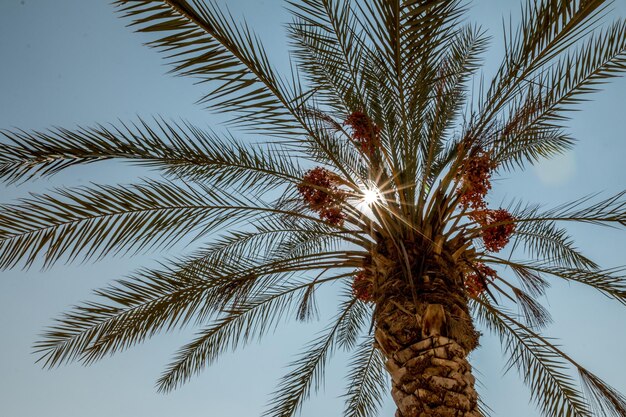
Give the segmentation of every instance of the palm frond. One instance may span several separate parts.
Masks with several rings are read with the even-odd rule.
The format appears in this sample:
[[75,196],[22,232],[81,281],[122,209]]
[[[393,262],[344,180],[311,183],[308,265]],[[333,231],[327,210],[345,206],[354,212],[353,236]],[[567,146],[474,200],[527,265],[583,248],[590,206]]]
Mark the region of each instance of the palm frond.
[[[210,245],[203,250],[176,263],[178,274],[204,275],[215,270],[220,270],[232,264],[241,266],[235,270],[241,271],[241,267],[249,265],[250,270],[254,270],[254,274],[263,274],[302,271],[325,271],[340,268],[355,268],[362,264],[367,252],[360,250],[350,250],[346,249],[336,250],[325,248],[329,250],[315,250],[310,252],[302,251],[301,253],[287,254],[280,250],[272,251],[268,253],[250,254],[244,257],[236,255],[240,248],[235,245],[234,252],[230,251],[231,247],[222,248],[218,239],[214,247]],[[307,235],[303,235],[301,239],[307,239]],[[289,236],[290,241],[296,239]],[[278,248],[282,245],[279,241]]]
[[[441,80],[441,64],[449,65],[453,72],[449,75],[453,80],[458,75],[455,70],[462,73],[461,79],[475,70],[475,63],[469,56],[463,69],[454,68],[458,62],[453,63],[453,56],[457,53],[456,48],[469,39],[459,40],[465,36],[467,27],[460,25],[464,14],[467,10],[465,4],[459,0],[451,1],[417,1],[401,2],[401,7],[399,23],[400,27],[397,34],[400,38],[399,45],[395,46],[398,50],[394,51],[396,55],[392,75],[397,78],[403,77],[404,81],[396,85],[397,88],[404,88],[405,93],[400,93],[400,97],[405,99],[408,106],[406,115],[403,115],[403,123],[407,123],[412,127],[408,130],[414,138],[408,143],[410,150],[420,149],[416,140],[427,139],[429,131],[418,134],[419,129],[423,129],[423,123],[428,122],[427,112],[434,95],[437,95],[437,85]],[[400,71],[396,64],[399,59],[403,68]],[[410,115],[414,115],[417,123],[413,123]],[[394,40],[396,34],[389,37]],[[479,41],[473,46],[478,47]],[[395,22],[392,27],[397,28]],[[410,157],[410,153],[405,156]]]
[[[248,259],[240,259],[212,264],[203,263],[201,268],[192,261],[172,265],[164,270],[144,270],[129,279],[121,281],[95,293],[105,302],[88,302],[63,316],[56,325],[45,333],[42,341],[34,346],[47,367],[74,360],[90,363],[100,359],[107,354],[122,350],[141,342],[162,330],[169,330],[183,326],[191,322],[201,323],[219,313],[253,301],[258,297],[289,284],[289,279],[296,271],[310,271],[318,267],[327,270],[346,267],[332,257],[325,259],[325,254],[321,253],[310,257],[272,260],[264,263]],[[297,289],[303,289],[307,285],[297,282]],[[330,279],[317,280],[318,285]]]
[[[86,259],[124,250],[140,250],[156,245],[165,246],[173,244],[191,230],[225,222],[227,218],[218,214],[223,204],[192,188],[180,186],[166,182],[147,181],[143,184],[126,187],[100,186],[82,187],[72,190],[57,189],[55,194],[34,195],[16,204],[3,206],[0,216],[0,264],[3,268],[15,266],[19,261],[24,261],[26,266],[32,265],[38,255],[43,255],[45,265],[50,265],[65,255],[71,260],[81,256]],[[216,211],[217,217],[208,217],[210,211]]]
[[322,223],[319,219],[300,213],[277,210],[258,200],[254,201],[215,189],[202,186],[178,185],[172,182],[161,182],[149,180],[141,184],[124,187],[99,185],[66,190],[60,189],[54,194],[33,195],[17,204],[3,206],[0,215],[0,267],[5,268],[14,266],[23,261],[26,266],[30,266],[40,254],[44,257],[44,266],[49,266],[63,257],[72,260],[80,257],[84,259],[99,258],[105,255],[139,251],[170,246],[184,237],[193,237],[188,233],[194,230],[196,238],[209,232],[219,226],[233,225],[240,221],[250,222],[251,216],[268,215],[281,215],[307,219]]
[[247,25],[240,25],[227,15],[214,3],[195,0],[117,0],[116,4],[123,15],[131,18],[140,32],[157,33],[164,32],[163,37],[150,43],[150,45],[168,54],[168,58],[174,66],[173,72],[183,75],[197,77],[203,82],[210,82],[214,85],[201,101],[224,112],[237,112],[237,117],[232,120],[241,125],[262,129],[272,134],[283,135],[299,134],[304,130],[292,112],[293,108],[291,102],[297,97],[289,97],[283,81],[275,73],[260,41]]
[[293,51],[294,57],[298,59],[299,66],[309,78],[310,83],[317,87],[316,96],[325,97],[324,102],[340,113],[346,114],[350,111],[367,108],[367,100],[362,86],[363,80],[362,68],[364,59],[362,49],[363,43],[360,39],[360,31],[354,11],[350,2],[342,2],[334,0],[316,1],[305,1],[299,2],[289,2],[291,12],[296,19],[289,27],[290,37],[298,48]]
[[4,151],[0,157],[0,177],[8,183],[30,179],[36,176],[48,176],[75,165],[113,159],[127,160],[137,164],[160,168],[166,175],[177,178],[181,177],[206,181],[222,186],[236,184],[240,190],[249,187],[262,190],[300,181],[303,171],[289,154],[276,146],[255,146],[232,139],[220,139],[215,133],[200,129],[188,123],[176,123],[155,119],[153,125],[140,118],[136,123],[106,126],[82,127],[72,130],[60,128],[45,132],[5,131],[0,132],[10,143],[3,146]]
[[[291,219],[286,216],[284,218],[280,218],[277,223],[282,223],[282,227],[292,229],[292,233],[282,239],[274,241],[271,249],[272,253],[278,256],[290,257],[295,256],[303,256],[330,250],[338,250],[356,246],[362,248],[368,248],[371,244],[365,236],[365,234],[359,227],[345,227],[340,230],[334,228],[330,228],[321,223],[311,222],[304,218],[296,219]],[[308,208],[302,207],[299,204],[294,207],[287,207],[283,205],[278,205],[279,209],[306,213]]]
[[299,321],[304,322],[308,322],[313,320],[319,318],[319,311],[317,303],[316,294],[316,288],[315,283],[317,280],[316,278],[312,283],[308,284],[302,292],[297,310],[296,316]]
[[576,282],[594,288],[609,298],[614,299],[626,305],[626,267],[620,267],[605,269],[596,269],[592,270],[572,268],[565,268],[549,264],[541,263],[529,263],[521,261],[508,261],[503,259],[499,259],[495,262],[509,266],[515,271],[519,271],[520,274],[527,274],[534,276],[538,274],[549,275],[571,282]]
[[537,271],[531,270],[515,262],[509,262],[505,265],[511,268],[523,288],[533,296],[538,297],[544,295],[546,290],[550,285],[548,281]]
[[597,415],[616,417],[621,417],[626,415],[626,397],[621,393],[609,386],[595,375],[580,367],[579,372],[587,398],[594,404],[594,408],[598,410]]
[[127,279],[118,282],[94,293],[104,302],[88,302],[78,306],[58,320],[56,325],[46,331],[42,340],[35,345],[36,352],[41,354],[40,360],[48,367],[75,360],[88,364],[101,359],[105,356],[142,342],[159,331],[180,328],[192,322],[201,323],[217,314],[225,307],[244,300],[258,288],[269,288],[292,275],[289,271],[269,269],[254,263],[241,261],[236,264],[223,264],[215,269],[205,268],[202,273],[190,274],[174,265],[164,270],[142,270]]
[[[456,25],[463,11],[459,1],[404,2],[371,0],[360,5],[363,32],[371,42],[370,84],[371,96],[376,97],[380,104],[381,119],[385,121],[388,145],[394,162],[394,171],[401,177],[396,180],[404,185],[415,181],[418,169],[418,154],[425,139],[422,125],[426,122],[426,112],[431,99],[433,87],[437,81],[438,63],[444,52],[449,40],[457,33]],[[408,203],[414,201],[415,187],[408,187],[401,192]]]
[[[369,305],[361,300],[357,299],[341,323],[337,331],[337,346],[347,351],[354,349],[358,341],[358,338],[363,334],[367,327],[371,326],[373,319],[373,307]],[[347,285],[343,290],[341,296],[346,299],[351,299],[354,295],[352,285]],[[354,279],[354,271],[351,271],[347,276]]]
[[157,382],[158,391],[171,391],[217,360],[222,353],[245,345],[252,340],[260,338],[293,313],[296,309],[297,293],[307,289],[311,286],[321,285],[340,278],[334,277],[320,279],[316,282],[304,281],[295,281],[266,289],[248,300],[240,301],[225,309],[221,315],[207,327],[198,332],[195,339],[181,348]]
[[486,94],[485,102],[481,105],[479,121],[474,124],[474,134],[481,136],[492,121],[494,115],[501,111],[527,82],[532,80],[533,75],[554,58],[573,45],[593,28],[605,11],[611,0],[556,0],[544,0],[540,1],[528,0],[522,14],[521,22],[516,29],[505,36],[506,51],[503,61]]
[[350,370],[347,377],[348,381],[345,397],[344,417],[372,417],[376,416],[389,389],[389,380],[384,367],[385,359],[381,352],[375,347],[371,336],[364,336],[354,352],[352,358],[349,364]]
[[[555,126],[535,124],[532,128],[525,129],[524,131],[510,134],[506,131],[507,127],[506,125],[496,134],[492,136],[495,137],[493,147],[495,156],[494,159],[506,170],[511,170],[516,167],[521,167],[527,162],[534,163],[546,158],[550,158],[568,151],[574,148],[576,140],[561,127]],[[500,132],[506,132],[505,136],[499,137]],[[530,104],[530,106],[535,106],[536,102]]]
[[[503,327],[497,330],[502,334],[501,330],[511,331],[510,336],[516,335],[520,340],[525,339],[533,342],[528,345],[544,361],[552,359],[563,372],[568,368],[562,363],[567,362],[578,371],[589,401],[582,402],[586,411],[590,416],[601,415],[623,416],[626,409],[626,398],[621,394],[587,370],[547,339],[536,332],[524,326],[513,318],[510,314],[489,304],[486,300],[477,300],[476,304],[480,307],[482,318],[494,328]],[[561,416],[578,414],[567,414],[567,409],[558,406],[553,409]],[[511,365],[516,365],[520,370],[528,367],[518,363],[519,358],[515,358]],[[576,397],[578,402],[582,393],[575,389],[568,394]],[[548,403],[544,402],[541,407],[545,412]],[[570,376],[560,372],[567,380],[571,380]],[[553,390],[549,389],[543,393],[553,393]],[[532,376],[537,377],[536,372],[532,372]],[[529,374],[524,377],[528,380]],[[564,365],[558,365],[559,361]]]
[[240,259],[245,259],[261,262],[268,262],[272,260],[288,259],[319,255],[332,251],[339,250],[341,243],[349,243],[356,244],[351,232],[347,231],[339,232],[324,225],[302,219],[291,221],[281,217],[265,216],[254,224],[253,230],[247,231],[233,230],[222,235],[204,246],[186,259],[182,260],[181,272],[197,273],[206,267],[211,268],[216,268],[220,265],[236,262]]
[[[455,32],[458,21],[465,10],[460,1],[411,1],[407,2],[370,0],[360,5],[363,32],[372,44],[371,48],[376,64],[382,66],[388,75],[387,84],[392,87],[400,101],[399,106],[413,102],[408,98],[415,95],[417,77],[423,76],[423,64],[434,62],[443,51],[446,43]],[[415,109],[406,107],[406,112]],[[401,116],[399,120],[407,120]]]
[[368,178],[368,168],[362,156],[349,141],[337,134],[337,132],[328,128],[321,112],[315,112],[305,108],[301,112],[302,117],[312,133],[304,139],[295,144],[302,152],[302,147],[309,157],[317,162],[331,167],[340,174],[344,180],[353,185],[355,189],[359,189],[356,185],[359,181]]
[[551,209],[541,211],[541,207],[533,206],[528,206],[524,207],[518,204],[512,211],[518,225],[529,222],[539,224],[539,227],[545,227],[546,222],[578,222],[609,226],[626,226],[626,191],[621,191],[614,195],[600,200],[597,198],[599,194],[590,195],[562,204]]
[[436,161],[438,161],[448,139],[446,135],[456,122],[460,111],[466,100],[466,83],[478,68],[481,61],[479,57],[486,50],[487,40],[483,31],[476,27],[466,26],[450,40],[449,51],[442,59],[433,93],[426,117],[428,137],[422,144],[420,169],[422,173],[421,181],[424,186],[431,185],[434,180],[441,172],[437,167]]
[[[598,91],[598,86],[626,71],[626,22],[618,21],[605,30],[592,36],[581,46],[562,58],[547,71],[528,84],[526,96],[512,112],[509,120],[502,129],[502,134],[496,136],[493,145],[496,149],[494,159],[508,168],[521,164],[526,161],[534,162],[541,157],[548,157],[567,149],[572,146],[572,142],[562,131],[561,122],[566,119],[565,112],[573,110],[573,106],[583,101],[583,96]],[[554,140],[546,142],[552,136]]]
[[513,69],[516,65],[523,69],[535,69],[540,67],[576,41],[598,22],[602,14],[606,12],[610,1],[602,0],[552,1],[540,1],[528,0],[516,32],[514,45],[507,52],[506,58]]
[[337,341],[339,329],[358,301],[357,299],[353,298],[343,302],[333,324],[323,331],[320,336],[307,345],[302,356],[291,364],[291,371],[283,377],[264,415],[272,417],[292,417],[301,407],[303,403],[309,396],[312,390],[317,391],[320,381],[323,379],[326,363],[333,352]]
[[547,309],[543,306],[531,296],[525,292],[515,287],[513,290],[517,304],[521,309],[526,323],[529,327],[539,329],[544,327],[552,322],[551,316]]
[[[95,292],[100,297],[106,299],[108,303],[88,302],[63,315],[54,326],[47,329],[41,340],[34,345],[34,349],[45,367],[52,367],[77,360],[88,363],[103,355],[94,355],[98,352],[104,353],[122,349],[139,342],[165,328],[173,328],[188,322],[204,303],[204,293],[210,283],[198,277],[186,278],[174,277],[170,274],[157,271],[144,271],[127,280],[121,280],[105,289]],[[124,334],[123,338],[118,337],[114,344],[110,334]]]
[[499,308],[493,306],[484,299],[473,303],[473,311],[480,323],[499,336],[506,352],[509,356],[507,368],[516,367],[520,373],[529,389],[533,400],[545,416],[554,417],[577,416],[591,417],[592,413],[583,396],[577,388],[572,377],[566,373],[567,364],[560,353],[555,351],[548,345],[538,340],[521,325],[516,325],[515,320],[511,319],[510,314]]
[[523,222],[515,229],[512,251],[514,251],[520,244],[523,249],[531,258],[544,260],[546,262],[567,267],[585,268],[590,269],[597,268],[597,264],[588,258],[579,250],[574,245],[571,237],[569,237],[566,230],[558,227],[555,221],[535,221],[533,222]]

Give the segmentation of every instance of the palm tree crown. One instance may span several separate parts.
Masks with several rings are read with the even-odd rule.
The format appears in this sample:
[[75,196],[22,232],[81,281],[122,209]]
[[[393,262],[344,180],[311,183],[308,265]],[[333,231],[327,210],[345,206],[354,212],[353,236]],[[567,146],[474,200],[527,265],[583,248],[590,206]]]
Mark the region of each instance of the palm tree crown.
[[482,29],[464,23],[465,6],[461,1],[307,0],[288,2],[294,18],[288,27],[293,67],[290,75],[277,75],[259,40],[247,25],[237,23],[211,0],[117,0],[118,10],[140,31],[159,35],[150,45],[165,53],[177,74],[199,78],[205,91],[202,102],[232,116],[232,124],[269,139],[253,145],[181,122],[142,119],[116,125],[40,131],[5,130],[0,177],[8,183],[54,174],[70,166],[117,158],[160,168],[164,177],[128,185],[94,185],[39,194],[2,207],[0,214],[0,268],[28,267],[41,258],[45,265],[170,247],[183,238],[205,239],[196,252],[156,269],[144,269],[97,292],[98,301],[83,303],[61,317],[35,345],[41,361],[47,368],[73,361],[91,363],[164,331],[191,324],[201,326],[196,338],[181,348],[158,381],[159,391],[171,391],[228,351],[267,333],[285,319],[307,320],[314,316],[317,289],[336,282],[343,286],[338,313],[323,333],[313,340],[280,383],[267,415],[279,417],[294,415],[322,377],[325,363],[338,347],[352,351],[345,416],[373,416],[390,387],[400,416],[475,416],[487,414],[474,389],[474,378],[466,356],[480,344],[477,323],[500,337],[512,366],[518,369],[544,416],[626,416],[626,398],[585,368],[541,332],[551,316],[537,300],[553,279],[580,283],[626,305],[626,284],[622,268],[603,268],[576,249],[563,225],[574,222],[620,227],[626,225],[626,192],[606,197],[594,195],[548,209],[517,201],[500,208],[487,199],[496,175],[569,150],[575,141],[565,132],[566,113],[604,81],[626,70],[626,21],[597,28],[610,2],[599,0],[528,0],[519,25],[507,29],[505,54],[493,78],[476,92],[470,89],[488,42]]

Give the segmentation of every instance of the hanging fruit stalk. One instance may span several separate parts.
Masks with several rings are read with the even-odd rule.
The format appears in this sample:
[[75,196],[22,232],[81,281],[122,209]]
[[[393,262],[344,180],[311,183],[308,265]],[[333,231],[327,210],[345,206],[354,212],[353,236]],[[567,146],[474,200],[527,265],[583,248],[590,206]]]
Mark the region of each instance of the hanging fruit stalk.
[[360,111],[357,111],[350,114],[344,123],[352,128],[352,139],[359,145],[362,152],[370,157],[374,154],[375,149],[380,145],[379,135],[381,130],[366,114]]
[[339,189],[340,179],[337,175],[322,167],[317,167],[306,172],[301,183],[297,186],[298,190],[311,209],[319,214],[320,218],[333,225],[342,225],[345,219],[345,215],[342,211],[341,204],[345,200],[345,195],[343,191]]

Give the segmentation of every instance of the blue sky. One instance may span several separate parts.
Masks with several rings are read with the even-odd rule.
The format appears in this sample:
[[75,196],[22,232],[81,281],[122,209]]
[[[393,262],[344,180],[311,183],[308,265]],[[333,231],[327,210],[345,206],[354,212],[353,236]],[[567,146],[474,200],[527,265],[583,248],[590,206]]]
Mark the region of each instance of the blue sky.
[[[153,384],[177,347],[189,339],[192,329],[155,337],[148,342],[86,368],[75,364],[48,371],[36,365],[30,347],[50,320],[70,306],[91,297],[90,291],[141,266],[152,265],[165,254],[152,253],[131,258],[120,258],[81,265],[59,265],[48,271],[4,271],[0,277],[0,415],[9,417],[60,416],[68,417],[183,416],[243,417],[260,415],[286,365],[320,327],[319,323],[289,325],[238,353],[225,355],[222,361],[170,395],[157,394]],[[107,2],[92,0],[1,0],[0,13],[0,128],[44,129],[53,126],[73,127],[155,115],[188,120],[199,125],[219,129],[220,118],[193,104],[203,92],[191,80],[164,75],[168,68],[157,53],[141,45],[150,38],[132,33]],[[521,173],[505,174],[495,182],[492,201],[505,202],[515,198],[553,205],[594,192],[614,193],[625,188],[626,171],[622,162],[626,153],[624,126],[626,79],[615,80],[572,115],[571,132],[580,142],[574,152]],[[561,338],[565,350],[620,391],[626,393],[626,309],[582,287],[556,283],[542,302],[552,311],[555,322],[545,333]],[[523,417],[538,415],[515,371],[502,375],[504,360],[497,339],[486,335],[472,359],[481,383],[480,392],[496,416]],[[127,183],[150,172],[118,163],[104,163],[65,171],[54,178],[3,188],[0,202],[8,202],[28,191],[42,191],[56,186],[84,184],[90,182]],[[280,24],[289,20],[279,1],[229,0],[228,4],[235,17],[243,14],[263,39],[278,68],[286,63],[284,30]],[[626,240],[623,231],[584,226],[570,228],[579,247],[605,267],[623,265]],[[483,25],[494,38],[486,59],[485,75],[490,75],[501,56],[501,19],[519,11],[519,0],[474,0],[469,19]],[[328,367],[326,389],[305,405],[302,416],[340,416],[344,357],[340,353]],[[333,293],[328,293],[328,300],[320,305],[323,318],[333,314]],[[611,17],[626,17],[626,2],[620,1],[610,12]],[[381,415],[393,416],[394,406],[387,401]]]

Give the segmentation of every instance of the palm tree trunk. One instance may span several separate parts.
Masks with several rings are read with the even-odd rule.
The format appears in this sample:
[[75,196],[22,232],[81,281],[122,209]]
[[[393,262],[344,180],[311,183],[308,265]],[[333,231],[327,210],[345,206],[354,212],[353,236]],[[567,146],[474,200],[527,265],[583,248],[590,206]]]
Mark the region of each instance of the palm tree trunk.
[[[427,316],[428,305],[416,307],[407,300],[400,304],[396,299],[377,306],[375,338],[377,346],[387,358],[386,366],[392,378],[392,396],[397,406],[396,417],[481,417],[477,407],[477,394],[474,387],[475,379],[471,372],[471,367],[467,360],[467,347],[463,348],[459,342],[450,337],[442,336],[441,322],[433,328]],[[442,313],[449,317],[450,313],[444,311],[441,305],[436,305]],[[421,313],[411,313],[416,310]]]

